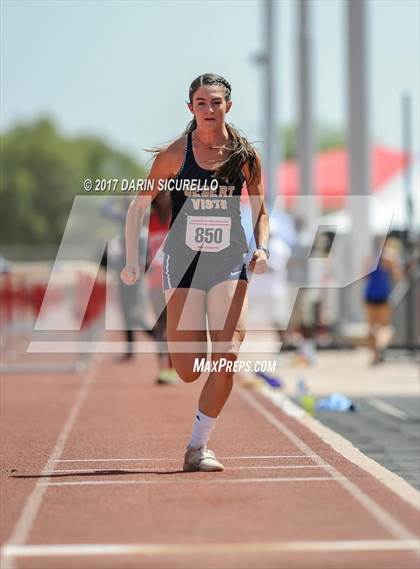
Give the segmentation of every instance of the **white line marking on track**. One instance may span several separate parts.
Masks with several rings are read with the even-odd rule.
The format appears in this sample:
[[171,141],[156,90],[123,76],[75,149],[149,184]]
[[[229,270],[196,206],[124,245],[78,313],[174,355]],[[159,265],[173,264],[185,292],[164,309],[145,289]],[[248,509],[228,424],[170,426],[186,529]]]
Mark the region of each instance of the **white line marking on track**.
[[[321,465],[284,465],[262,466],[237,466],[225,467],[225,470],[249,470],[256,469],[254,470],[267,469],[296,469],[319,468],[329,468],[332,466],[325,464]],[[114,470],[117,472],[121,470],[124,472],[142,473],[137,469],[123,468],[123,469],[102,469],[95,468],[93,469],[60,469],[54,470],[54,474],[50,475],[53,477],[55,473],[74,473],[75,475],[79,474],[90,473],[106,474],[107,473],[112,474]],[[158,474],[164,474],[166,470],[155,471]]]
[[[392,535],[399,539],[406,539],[410,540],[417,539],[415,535],[405,527],[372,498],[366,494],[355,484],[347,478],[343,476],[331,465],[330,471],[335,480],[357,501],[375,518],[378,523]],[[247,392],[242,389],[238,390],[242,398],[252,407],[267,419],[276,429],[290,440],[303,453],[314,456],[314,461],[321,465],[324,461],[318,455],[314,455],[313,450],[293,432],[279,421],[278,418]]]
[[420,512],[420,492],[398,475],[387,469],[355,447],[350,441],[327,427],[314,417],[306,415],[303,420],[297,419],[317,437],[345,459],[349,461],[360,468],[365,472],[377,479],[392,492],[416,510]]
[[[42,476],[49,476],[54,470],[54,462],[60,458],[63,452],[67,440],[74,425],[91,386],[99,365],[99,363],[103,356],[102,354],[100,357],[92,360],[92,364],[87,373],[86,377],[80,379],[80,387],[75,401],[72,407],[65,423],[57,439],[54,447],[45,467],[42,472]],[[27,500],[12,534],[5,547],[22,545],[26,540],[40,508],[41,503],[48,486],[45,482],[47,479],[39,479]],[[2,569],[13,569],[14,566],[13,561],[10,557],[5,564],[3,559],[0,559],[0,565]]]
[[298,418],[306,416],[307,412],[288,398],[285,394],[273,389],[267,385],[259,388],[259,391],[275,405],[275,406],[280,408],[286,415]]
[[4,555],[19,558],[30,557],[89,556],[144,555],[213,554],[233,553],[314,552],[372,551],[403,551],[420,550],[419,540],[349,540],[347,541],[312,541],[278,542],[191,544],[76,544],[6,546]]
[[409,415],[405,412],[399,409],[393,405],[380,399],[376,398],[369,398],[367,402],[370,405],[380,411],[386,414],[397,418],[403,420],[409,419]]
[[[82,486],[105,485],[125,485],[132,484],[143,485],[180,484],[239,484],[246,483],[301,482],[311,482],[326,481],[333,482],[338,479],[335,477],[277,477],[273,478],[269,477],[253,478],[223,479],[214,479],[200,480],[196,479],[166,480],[110,480],[88,481],[49,482],[42,482],[41,484],[48,487],[67,486]],[[191,476],[190,474],[185,476]]]
[[[180,461],[180,457],[162,458],[153,458],[147,457],[145,458],[106,458],[84,459],[62,459],[51,461],[54,462],[99,462],[127,462],[132,461],[136,462],[147,461]],[[278,458],[282,459],[284,458],[288,459],[289,458],[306,459],[317,455],[256,455],[252,456],[230,456],[224,457],[220,455],[219,460],[233,460],[237,459],[241,460],[250,459],[274,459]]]

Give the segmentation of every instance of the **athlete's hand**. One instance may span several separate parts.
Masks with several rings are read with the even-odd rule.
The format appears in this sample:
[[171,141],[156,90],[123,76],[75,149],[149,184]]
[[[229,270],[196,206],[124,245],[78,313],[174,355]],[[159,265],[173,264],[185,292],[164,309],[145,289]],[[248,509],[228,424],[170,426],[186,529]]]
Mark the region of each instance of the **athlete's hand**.
[[135,284],[138,280],[140,275],[140,269],[139,264],[127,264],[121,272],[120,276],[125,285],[131,285]]
[[266,253],[262,249],[258,249],[254,251],[253,256],[250,261],[248,266],[249,270],[257,274],[262,274],[268,270],[268,261]]

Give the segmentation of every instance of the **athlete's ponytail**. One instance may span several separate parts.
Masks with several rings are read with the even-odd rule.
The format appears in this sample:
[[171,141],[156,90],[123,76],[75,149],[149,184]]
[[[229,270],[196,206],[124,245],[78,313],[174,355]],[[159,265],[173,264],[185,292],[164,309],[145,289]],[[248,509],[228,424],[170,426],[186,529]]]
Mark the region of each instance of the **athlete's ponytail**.
[[194,131],[197,127],[197,124],[195,116],[188,124],[186,128],[182,134],[185,135]]

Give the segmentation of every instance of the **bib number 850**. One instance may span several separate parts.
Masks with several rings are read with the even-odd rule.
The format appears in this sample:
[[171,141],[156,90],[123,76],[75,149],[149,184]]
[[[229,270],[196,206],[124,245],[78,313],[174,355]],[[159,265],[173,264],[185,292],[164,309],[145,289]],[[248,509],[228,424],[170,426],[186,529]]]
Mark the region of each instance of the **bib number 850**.
[[220,244],[222,241],[223,233],[221,228],[217,228],[207,227],[206,228],[200,227],[196,227],[195,232],[195,239],[196,243],[206,243],[210,244],[211,243]]
[[210,252],[218,252],[228,247],[230,244],[231,217],[205,216],[187,216],[186,239],[186,245],[191,249],[195,251]]

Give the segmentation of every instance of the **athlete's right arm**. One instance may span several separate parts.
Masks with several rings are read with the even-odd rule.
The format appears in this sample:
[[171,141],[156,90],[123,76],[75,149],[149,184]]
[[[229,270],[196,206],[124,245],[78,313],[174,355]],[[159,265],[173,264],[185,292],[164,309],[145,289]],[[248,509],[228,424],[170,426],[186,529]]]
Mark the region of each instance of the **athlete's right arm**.
[[141,192],[130,204],[127,212],[125,233],[126,247],[126,265],[120,275],[123,282],[128,285],[135,284],[140,275],[140,270],[138,256],[138,245],[140,230],[142,225],[145,212],[159,192],[159,180],[164,180],[173,177],[179,169],[177,152],[174,152],[173,147],[163,150],[156,156],[147,179],[153,181],[153,189]]

